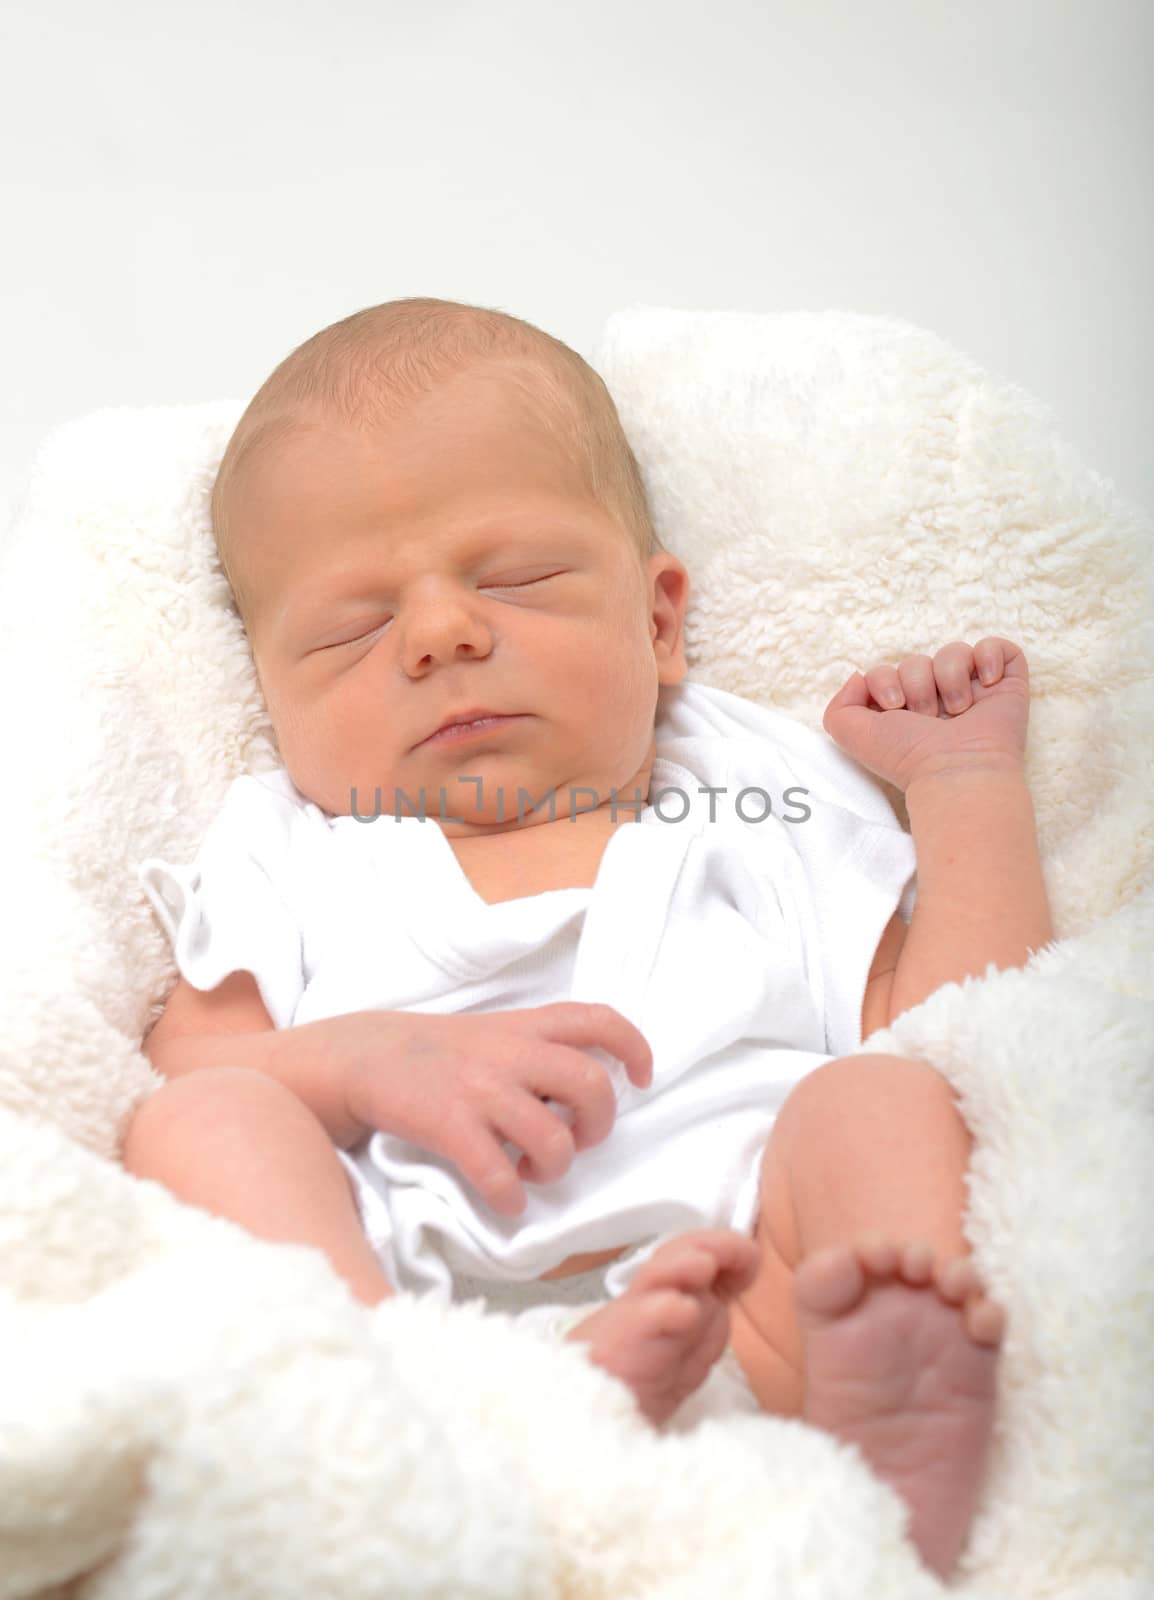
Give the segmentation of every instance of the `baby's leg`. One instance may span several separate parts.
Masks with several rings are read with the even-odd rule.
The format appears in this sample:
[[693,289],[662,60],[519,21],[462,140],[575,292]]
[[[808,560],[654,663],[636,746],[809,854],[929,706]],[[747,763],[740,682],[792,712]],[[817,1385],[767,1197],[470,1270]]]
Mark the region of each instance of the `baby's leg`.
[[323,1127],[303,1103],[274,1080],[248,1069],[214,1066],[168,1081],[139,1107],[129,1127],[122,1155],[123,1166],[136,1176],[160,1182],[179,1199],[233,1221],[262,1239],[315,1246],[323,1251],[358,1299],[371,1306],[393,1293],[364,1235],[349,1180]]
[[774,1413],[800,1416],[858,1445],[875,1470],[902,1494],[913,1510],[912,1536],[928,1565],[944,1575],[954,1564],[973,1516],[991,1433],[1001,1313],[982,1293],[961,1228],[971,1140],[946,1079],[923,1062],[872,1054],[827,1062],[796,1086],[776,1123],[762,1164],[760,1212],[755,1236],[762,1253],[758,1278],[733,1304],[731,1343],[761,1405]]

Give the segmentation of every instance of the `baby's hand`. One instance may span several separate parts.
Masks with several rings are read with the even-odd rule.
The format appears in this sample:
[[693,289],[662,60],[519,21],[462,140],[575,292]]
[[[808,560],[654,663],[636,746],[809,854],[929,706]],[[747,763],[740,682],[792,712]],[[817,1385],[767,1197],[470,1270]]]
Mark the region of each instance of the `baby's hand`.
[[878,776],[906,791],[917,778],[945,770],[970,769],[1023,770],[1030,687],[1026,658],[1017,644],[1003,638],[985,637],[974,648],[959,640],[945,645],[932,659],[924,654],[907,657],[898,667],[877,664],[864,675],[855,671],[826,707],[822,725],[842,750]]
[[[653,1051],[635,1025],[611,1006],[584,1002],[557,1002],[534,1008],[479,1014],[432,1015],[405,1011],[351,1013],[328,1021],[330,1058],[341,1060],[346,1108],[358,1126],[393,1133],[439,1155],[455,1166],[493,1209],[518,1216],[527,1206],[523,1182],[554,1183],[567,1174],[577,1153],[605,1140],[614,1125],[618,1104],[608,1071],[590,1052],[599,1051],[622,1064],[631,1083],[648,1088],[653,1074]],[[516,1167],[501,1142],[511,1142],[523,1155]],[[544,1102],[551,1099],[561,1110],[553,1111]]]

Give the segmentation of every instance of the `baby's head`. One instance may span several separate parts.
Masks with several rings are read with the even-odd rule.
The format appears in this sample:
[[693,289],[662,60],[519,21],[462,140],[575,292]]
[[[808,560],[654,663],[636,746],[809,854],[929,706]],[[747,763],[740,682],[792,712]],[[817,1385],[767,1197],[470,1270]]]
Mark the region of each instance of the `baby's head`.
[[[682,626],[689,591],[685,567],[659,547],[639,471],[604,383],[573,350],[529,324],[496,311],[439,300],[405,299],[368,309],[320,331],[277,367],[246,409],[226,449],[212,496],[213,533],[249,638],[284,763],[299,790],[333,815],[360,814],[394,814],[425,810],[454,835],[500,832],[521,825],[548,820],[551,789],[557,815],[648,796],[658,687],[685,677]],[[482,708],[514,717],[467,739],[428,739],[448,718]]]

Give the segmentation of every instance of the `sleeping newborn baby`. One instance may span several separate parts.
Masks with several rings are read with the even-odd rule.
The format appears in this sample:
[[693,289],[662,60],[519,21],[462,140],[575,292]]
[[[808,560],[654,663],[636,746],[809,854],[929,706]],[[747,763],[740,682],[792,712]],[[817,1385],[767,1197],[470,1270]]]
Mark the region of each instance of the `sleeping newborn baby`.
[[[257,667],[284,767],[235,779],[191,869],[146,861],[140,876],[172,939],[181,977],[143,1047],[163,1083],[136,1111],[123,1152],[128,1170],[267,1239],[316,1245],[367,1305],[400,1291],[451,1295],[455,1275],[538,1284],[610,1264],[606,1300],[568,1331],[662,1425],[725,1353],[765,1411],[805,1419],[854,1444],[911,1506],[911,1537],[934,1572],[952,1568],[973,1515],[990,1437],[1003,1314],[983,1291],[961,1230],[970,1140],[946,1081],[922,1061],[857,1051],[862,1039],[944,982],[1025,959],[1050,933],[1022,764],[1028,694],[1021,650],[994,637],[854,675],[826,709],[827,738],[783,715],[687,678],[683,634],[689,575],[656,541],[639,472],[604,384],[572,350],[515,317],[451,302],[403,299],[351,316],[309,339],[273,372],[239,421],[213,489],[213,531]],[[907,793],[911,840],[870,771]]]

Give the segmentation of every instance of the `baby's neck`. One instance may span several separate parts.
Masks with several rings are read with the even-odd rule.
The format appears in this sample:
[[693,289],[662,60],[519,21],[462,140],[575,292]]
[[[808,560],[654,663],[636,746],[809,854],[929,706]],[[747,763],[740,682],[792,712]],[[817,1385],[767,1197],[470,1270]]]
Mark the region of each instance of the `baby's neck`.
[[488,904],[531,897],[554,890],[593,887],[608,842],[619,827],[638,820],[636,815],[617,806],[615,820],[609,806],[577,815],[572,822],[561,813],[551,822],[547,813],[536,823],[502,830],[443,830],[459,865],[474,891]]
[[446,807],[446,815],[435,819],[445,835],[453,842],[480,841],[506,842],[510,847],[519,846],[564,849],[574,836],[606,838],[620,826],[638,820],[648,801],[627,806],[620,801],[582,810],[574,808],[573,815],[559,802],[551,813],[547,805],[535,811],[525,811],[520,820],[516,818],[474,820],[465,815],[453,815]]

